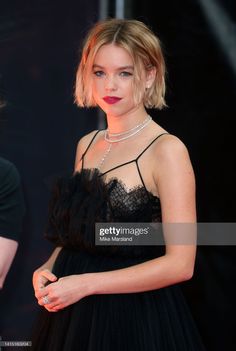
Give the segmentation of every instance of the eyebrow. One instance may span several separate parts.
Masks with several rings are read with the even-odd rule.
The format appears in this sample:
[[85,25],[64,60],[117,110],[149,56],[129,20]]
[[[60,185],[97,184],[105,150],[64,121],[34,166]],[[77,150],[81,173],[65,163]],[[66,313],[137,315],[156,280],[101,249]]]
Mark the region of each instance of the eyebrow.
[[[125,65],[127,66],[122,66],[117,68],[117,70],[122,70],[129,69],[133,70],[134,68],[134,67],[130,65]],[[94,63],[93,68],[97,68],[104,69],[104,67],[100,65],[96,64],[95,65]]]

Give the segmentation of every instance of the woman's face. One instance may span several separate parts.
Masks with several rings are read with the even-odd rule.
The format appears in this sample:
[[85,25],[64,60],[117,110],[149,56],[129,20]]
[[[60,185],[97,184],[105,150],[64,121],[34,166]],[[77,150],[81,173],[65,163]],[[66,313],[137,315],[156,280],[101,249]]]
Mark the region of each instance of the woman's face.
[[131,112],[137,108],[137,104],[135,104],[133,95],[134,85],[134,66],[132,58],[126,50],[113,44],[105,44],[99,49],[95,57],[92,69],[92,87],[93,97],[97,104],[107,115],[118,116]]

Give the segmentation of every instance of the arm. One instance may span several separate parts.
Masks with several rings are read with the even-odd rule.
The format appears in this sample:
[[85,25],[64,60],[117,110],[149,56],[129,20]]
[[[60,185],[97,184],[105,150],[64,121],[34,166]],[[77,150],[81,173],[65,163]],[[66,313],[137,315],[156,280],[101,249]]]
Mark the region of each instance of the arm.
[[[106,272],[88,273],[64,277],[44,289],[38,295],[39,303],[43,304],[41,298],[47,294],[51,303],[45,307],[51,311],[56,311],[73,303],[88,295],[99,294],[124,293],[130,293],[139,292],[157,289],[183,281],[191,278],[193,273],[196,249],[195,245],[174,245],[168,244],[166,247],[166,252],[164,256],[139,264],[126,268]],[[154,170],[153,176],[158,188],[162,206],[162,213],[163,223],[194,223],[196,220],[195,197],[195,180],[189,156],[185,146],[178,138],[171,136],[167,136],[160,141],[154,155],[158,167]],[[164,232],[164,235],[169,234]]]
[[0,237],[0,258],[1,256],[0,265],[0,290],[1,288],[2,290],[5,279],[10,268],[16,253],[18,245],[17,241],[9,239],[2,237]]
[[20,175],[15,165],[9,161],[0,157],[0,289],[2,288],[8,272],[14,259],[18,246],[18,241],[20,233],[21,233],[25,209],[24,199]]
[[61,247],[56,247],[56,248],[53,252],[49,258],[44,264],[34,271],[32,279],[33,285],[35,292],[45,287],[46,284],[51,281],[52,282],[57,280],[57,277],[51,272],[55,261],[61,249]]
[[55,261],[61,249],[61,247],[56,247],[55,249],[47,261],[34,272],[39,271],[41,271],[45,269],[49,270],[51,271]]
[[[161,288],[173,284],[190,279],[193,275],[196,249],[196,245],[175,245],[170,243],[166,248],[166,252],[164,256],[127,268],[114,271],[95,273],[90,273],[90,284],[88,288],[91,294],[124,293],[138,292]],[[195,178],[188,152],[184,144],[177,138],[173,136],[166,136],[156,144],[155,159],[158,166],[154,171],[153,176],[156,183],[161,201],[163,223],[183,223],[183,231],[184,229],[184,223],[196,223],[195,188]],[[195,226],[186,226],[194,231],[189,234],[194,236]],[[172,233],[164,230],[164,236],[167,237]]]
[[[52,282],[57,280],[57,277],[51,272],[55,261],[61,249],[61,247],[57,247],[53,252],[49,259],[33,273],[33,284],[35,291],[37,291],[41,289],[46,286],[46,285],[49,281]],[[81,138],[77,145],[77,146],[74,169],[76,171],[78,171],[80,167],[81,158],[92,136],[94,135],[95,131],[94,131],[90,133]]]

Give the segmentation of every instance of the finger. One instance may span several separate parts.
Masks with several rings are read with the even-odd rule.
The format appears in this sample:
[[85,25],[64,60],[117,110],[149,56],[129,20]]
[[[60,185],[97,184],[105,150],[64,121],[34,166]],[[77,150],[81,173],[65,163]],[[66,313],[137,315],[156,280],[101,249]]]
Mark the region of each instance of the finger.
[[54,300],[55,301],[50,301],[50,303],[46,305],[45,305],[47,309],[51,309],[58,308],[61,306],[62,306],[59,302]]
[[45,284],[41,281],[39,281],[36,285],[35,289],[38,290],[40,290],[45,287]]
[[43,297],[48,295],[48,293],[49,293],[47,288],[43,288],[39,290],[35,290],[35,295],[38,300],[43,298]]
[[45,277],[39,276],[36,281],[34,285],[35,291],[38,290],[39,290],[45,287],[45,282],[46,284],[47,280]]
[[39,298],[41,299],[38,299],[38,304],[42,306],[45,306],[46,304],[44,299],[43,298]]
[[47,307],[51,306],[51,307],[55,305],[55,301],[54,303],[53,300],[48,297],[48,294],[47,296],[43,296],[43,298],[38,299],[38,304],[42,306],[47,306]]
[[45,308],[50,312],[57,312],[61,310],[62,309],[64,309],[59,305],[54,306],[56,305],[52,306],[52,304],[50,308],[49,305],[46,305]]
[[51,271],[47,270],[42,270],[44,271],[41,271],[42,276],[44,276],[47,280],[52,281],[56,281],[57,279],[57,278]]
[[35,285],[35,290],[39,290],[45,287],[49,282],[53,282],[57,281],[57,277],[52,273],[48,270],[44,270],[39,273],[37,278],[35,280],[34,287]]
[[40,299],[39,298],[38,303],[40,306],[45,306],[45,305],[42,299]]

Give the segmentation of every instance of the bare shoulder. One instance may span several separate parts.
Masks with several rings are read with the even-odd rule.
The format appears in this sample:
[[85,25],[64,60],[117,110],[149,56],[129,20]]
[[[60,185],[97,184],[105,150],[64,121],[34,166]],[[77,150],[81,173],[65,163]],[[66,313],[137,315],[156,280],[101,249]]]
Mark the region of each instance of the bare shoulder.
[[181,140],[176,136],[167,134],[162,136],[156,144],[153,156],[153,175],[158,191],[161,200],[162,206],[163,221],[172,222],[172,221],[183,222],[191,222],[196,220],[195,195],[195,177],[194,172],[187,147],[182,140]]
[[78,163],[79,163],[82,156],[92,139],[98,131],[99,130],[94,130],[86,134],[82,137],[79,140],[77,144],[76,155],[75,164],[75,168],[77,168]]
[[188,150],[186,146],[182,140],[176,136],[171,134],[165,134],[167,135],[162,135],[158,140],[153,149],[154,150],[152,155],[154,167],[155,167],[155,164],[158,164],[158,169],[160,169],[160,166],[171,166],[179,164],[179,165],[183,165],[182,161],[183,162],[191,164],[189,153]]
[[171,177],[177,179],[178,176],[182,176],[182,178],[187,175],[192,177],[194,176],[193,169],[189,153],[187,148],[185,144],[181,139],[174,135],[170,134],[167,134],[160,137],[157,143],[155,143],[154,150],[152,155],[153,161],[153,170],[154,178],[163,178],[167,179]]
[[156,143],[156,152],[161,152],[174,150],[185,151],[183,150],[187,151],[187,148],[183,141],[175,135],[173,134],[164,134],[158,139],[158,143]]
[[85,151],[86,147],[88,146],[90,142],[97,132],[99,130],[94,130],[90,132],[84,135],[84,136],[79,139],[77,146],[78,147],[82,150]]

